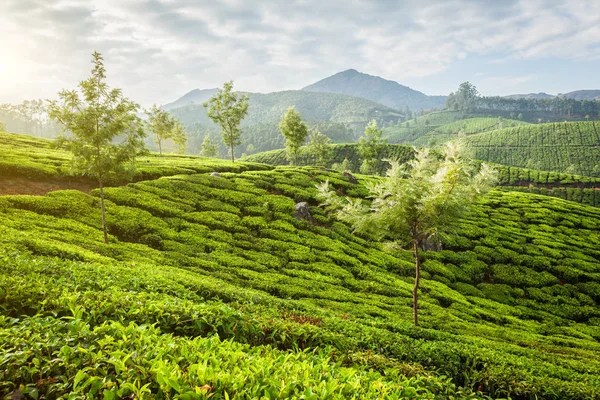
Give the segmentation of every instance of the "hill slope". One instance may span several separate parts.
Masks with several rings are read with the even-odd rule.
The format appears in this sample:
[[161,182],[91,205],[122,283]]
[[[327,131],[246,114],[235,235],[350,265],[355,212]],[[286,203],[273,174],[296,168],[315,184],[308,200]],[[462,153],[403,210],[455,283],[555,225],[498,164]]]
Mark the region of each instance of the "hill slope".
[[370,75],[359,72],[353,69],[350,69],[331,76],[322,80],[305,87],[301,90],[312,92],[325,92],[346,94],[371,100],[390,107],[403,110],[407,107],[413,110],[429,109],[443,106],[446,96],[429,96],[393,81]]
[[[525,168],[512,167],[498,164],[493,164],[498,172],[498,184],[500,189],[506,191],[516,191],[540,194],[577,202],[600,208],[600,178],[555,172],[542,171]],[[357,144],[337,144],[332,146],[332,159],[329,166],[348,160],[348,169],[352,172],[357,172],[362,161],[358,153]],[[266,152],[258,153],[245,158],[244,161],[267,164],[276,166],[281,165],[288,165],[285,149],[279,149]],[[390,144],[382,157],[385,158],[393,158],[403,162],[409,161],[414,155],[412,147],[408,146]],[[314,156],[308,153],[306,147],[301,147],[299,161],[301,165],[315,165]]]
[[200,105],[204,102],[210,99],[210,97],[217,93],[218,89],[214,88],[215,89],[195,89],[187,93],[178,99],[173,102],[166,104],[162,106],[165,110],[171,110],[176,108],[193,104]]
[[469,136],[465,139],[465,143],[475,158],[500,164],[551,171],[566,172],[589,176],[600,177],[600,122],[566,122],[523,126]]
[[[402,117],[402,113],[383,105],[364,99],[345,95],[329,93],[315,93],[300,91],[284,91],[266,94],[254,93],[249,93],[249,109],[247,117],[242,121],[242,139],[243,145],[237,149],[238,155],[245,152],[251,144],[252,152],[263,151],[283,147],[284,140],[279,130],[278,125],[280,120],[290,106],[294,106],[311,127],[317,127],[325,134],[329,136],[335,141],[345,142],[352,141],[362,134],[367,123],[373,119],[377,120],[381,125],[392,121],[396,122]],[[200,135],[209,134],[215,135],[220,129],[207,117],[205,108],[198,104],[193,104],[169,110],[173,115],[187,125],[193,125]]]
[[420,146],[426,146],[439,145],[449,140],[456,138],[459,132],[469,135],[513,126],[524,125],[528,123],[519,120],[503,118],[493,117],[483,114],[475,114],[465,115],[458,111],[436,111],[393,126],[384,127],[384,135],[390,143],[402,144],[405,143]]
[[[368,236],[357,236],[317,205],[315,184],[327,180],[341,193],[364,198],[366,177],[353,184],[340,174],[310,167],[294,168],[247,164],[240,170],[232,168],[217,178],[203,172],[172,176],[106,189],[110,244],[103,245],[97,192],[59,191],[43,196],[0,196],[0,395],[31,398],[86,395],[104,398],[262,398],[481,398],[486,394],[494,397],[591,399],[600,397],[600,254],[596,245],[600,240],[600,210],[557,199],[523,193],[492,191],[457,227],[455,234],[443,240],[443,251],[424,253],[421,328],[411,326],[412,254],[405,252],[388,253]],[[307,200],[314,222],[294,218],[295,202]],[[210,168],[208,160],[196,159],[198,164]]]

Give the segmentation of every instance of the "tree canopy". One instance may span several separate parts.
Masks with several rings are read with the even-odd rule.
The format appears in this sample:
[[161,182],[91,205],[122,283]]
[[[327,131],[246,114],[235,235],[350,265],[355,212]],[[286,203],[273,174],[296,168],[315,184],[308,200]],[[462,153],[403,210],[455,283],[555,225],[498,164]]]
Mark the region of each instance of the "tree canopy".
[[381,156],[387,145],[387,141],[382,138],[382,130],[378,128],[377,120],[372,120],[365,128],[364,136],[359,139],[358,146],[358,151],[363,161],[360,167],[360,172],[366,174],[374,174],[379,172],[382,163]]
[[307,148],[308,152],[313,156],[317,165],[326,166],[330,161],[332,157],[333,153],[331,146],[331,140],[326,136],[317,130],[313,130],[309,136],[309,142]]
[[187,138],[183,125],[167,111],[154,104],[149,110],[145,110],[145,112],[148,117],[147,127],[152,134],[155,142],[158,146],[160,155],[162,155],[163,142],[170,139],[174,142],[178,149],[178,152],[183,153],[185,149]]
[[460,156],[460,147],[452,142],[445,147],[441,158],[434,155],[427,149],[415,151],[415,159],[403,165],[396,161],[392,161],[386,177],[368,188],[373,200],[368,204],[359,199],[340,198],[330,186],[328,181],[318,186],[319,196],[324,204],[333,208],[341,220],[351,223],[355,231],[368,233],[385,242],[393,249],[409,247],[415,254],[415,282],[413,293],[414,324],[418,326],[418,291],[420,275],[420,261],[419,250],[424,250],[438,239],[437,236],[449,233],[457,218],[464,214],[476,198],[488,190],[496,180],[496,171],[484,163],[478,168]]
[[279,124],[279,128],[286,141],[285,143],[287,151],[287,158],[291,165],[296,165],[297,163],[299,149],[305,141],[308,134],[308,128],[306,124],[302,119],[300,113],[296,111],[292,105],[287,111],[282,118]]
[[214,158],[218,156],[219,151],[218,150],[218,144],[214,141],[211,139],[210,135],[206,135],[203,140],[202,142],[200,155],[204,157]]

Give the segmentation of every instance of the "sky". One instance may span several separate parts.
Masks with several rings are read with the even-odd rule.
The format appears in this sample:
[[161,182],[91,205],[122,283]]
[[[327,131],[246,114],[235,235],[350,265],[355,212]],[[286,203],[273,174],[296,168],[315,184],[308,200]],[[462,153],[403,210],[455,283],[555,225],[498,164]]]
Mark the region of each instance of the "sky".
[[109,86],[122,88],[125,95],[144,106],[167,103],[196,88],[213,88],[233,79],[235,89],[254,92],[268,92],[301,88],[333,74],[350,68],[396,81],[427,94],[448,94],[464,81],[471,81],[483,95],[503,95],[534,92],[563,93],[580,89],[600,89],[600,0],[406,0],[254,0],[1,0],[0,5],[0,103],[14,103],[33,98],[55,98],[58,90],[75,88],[79,81],[90,75],[92,51],[103,53]]

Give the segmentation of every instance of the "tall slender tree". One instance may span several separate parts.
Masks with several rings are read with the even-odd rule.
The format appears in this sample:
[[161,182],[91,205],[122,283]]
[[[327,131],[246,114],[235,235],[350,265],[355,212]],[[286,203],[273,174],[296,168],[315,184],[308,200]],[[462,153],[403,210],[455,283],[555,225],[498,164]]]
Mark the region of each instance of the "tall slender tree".
[[305,141],[308,134],[308,128],[306,124],[302,119],[300,113],[296,111],[292,105],[287,111],[282,118],[279,124],[280,131],[286,140],[285,144],[286,146],[286,156],[291,165],[297,165],[299,152],[300,148]]
[[225,83],[222,89],[221,89],[206,102],[202,104],[207,110],[207,115],[214,123],[219,125],[221,129],[220,133],[226,146],[230,148],[232,162],[235,162],[234,153],[234,147],[241,144],[241,133],[240,124],[247,114],[249,105],[248,100],[248,96],[233,92],[233,80]]
[[451,143],[445,147],[442,158],[430,154],[428,150],[417,150],[413,161],[401,165],[396,161],[392,161],[386,177],[373,186],[369,187],[372,202],[367,204],[360,200],[338,197],[327,181],[318,187],[319,198],[327,205],[335,209],[339,218],[350,223],[356,231],[367,232],[388,243],[392,249],[408,248],[415,254],[415,278],[413,292],[413,313],[414,325],[418,327],[418,293],[420,278],[421,257],[419,252],[425,249],[430,241],[436,240],[436,236],[448,233],[458,218],[466,212],[475,199],[489,189],[496,180],[495,170],[483,163],[478,170],[475,165],[460,157],[460,146]]
[[[64,90],[59,93],[59,100],[49,101],[48,110],[49,116],[62,125],[68,135],[68,146],[73,154],[72,164],[75,169],[98,180],[104,242],[108,244],[108,239],[104,195],[104,186],[110,179],[123,179],[131,169],[135,157],[143,148],[144,133],[141,120],[137,115],[140,106],[123,96],[121,89],[111,89],[106,82],[106,72],[101,54],[94,51],[92,60],[93,68],[90,77],[79,84],[79,90]],[[116,141],[123,138],[121,142]]]

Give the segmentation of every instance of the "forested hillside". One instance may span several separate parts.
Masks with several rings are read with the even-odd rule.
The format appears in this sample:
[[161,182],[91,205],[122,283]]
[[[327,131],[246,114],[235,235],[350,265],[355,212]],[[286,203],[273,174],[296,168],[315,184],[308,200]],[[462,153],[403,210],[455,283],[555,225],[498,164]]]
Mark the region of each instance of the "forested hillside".
[[465,140],[465,144],[475,158],[486,161],[507,165],[550,171],[565,172],[596,177],[600,177],[600,122],[570,122],[568,123],[555,123],[523,126],[469,136]]
[[[328,93],[313,93],[301,91],[286,91],[266,94],[249,93],[249,109],[247,117],[242,122],[243,135],[242,139],[243,145],[236,149],[238,154],[264,151],[283,147],[284,140],[279,131],[278,124],[283,115],[290,106],[294,106],[311,127],[316,127],[335,141],[342,142],[352,142],[363,132],[367,123],[373,119],[381,123],[392,121],[396,122],[404,115],[400,112],[365,99],[345,95]],[[185,124],[192,127],[193,136],[200,137],[195,142],[201,142],[203,135],[210,134],[215,136],[219,129],[206,115],[206,111],[202,105],[195,104],[172,109],[171,113]]]

